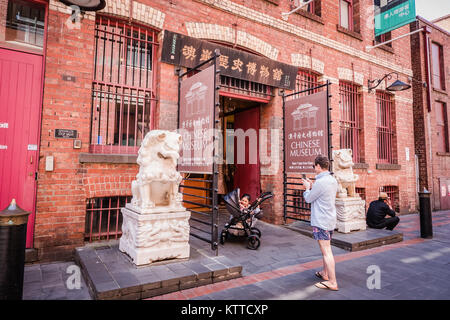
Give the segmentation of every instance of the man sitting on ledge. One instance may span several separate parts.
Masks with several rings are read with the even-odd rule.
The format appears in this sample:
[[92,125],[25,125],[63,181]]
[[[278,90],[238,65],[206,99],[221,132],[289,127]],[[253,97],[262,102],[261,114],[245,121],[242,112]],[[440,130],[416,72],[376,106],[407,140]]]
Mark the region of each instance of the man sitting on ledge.
[[[381,229],[385,228],[388,230],[393,230],[399,222],[400,220],[397,216],[390,203],[390,200],[387,194],[382,191],[379,195],[379,199],[371,202],[367,213],[366,220],[367,224],[370,228]],[[384,218],[388,215],[391,218]]]

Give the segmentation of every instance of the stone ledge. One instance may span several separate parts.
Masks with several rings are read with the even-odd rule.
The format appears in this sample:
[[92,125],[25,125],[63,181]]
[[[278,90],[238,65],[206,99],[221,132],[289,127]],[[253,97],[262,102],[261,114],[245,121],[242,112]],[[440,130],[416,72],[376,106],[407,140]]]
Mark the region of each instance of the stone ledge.
[[323,25],[325,24],[323,18],[315,14],[313,14],[305,10],[301,10],[301,9],[295,12],[295,13],[309,19],[314,21]]
[[441,156],[445,156],[450,157],[450,153],[446,152],[437,152],[436,155]]
[[137,155],[128,155],[110,154],[106,154],[84,153],[80,153],[79,156],[79,162],[82,163],[108,163],[131,164],[137,164]]
[[335,26],[337,27],[337,31],[345,34],[354,38],[358,40],[363,41],[363,39],[362,35],[358,32],[352,31],[342,27],[338,24]]
[[155,265],[149,265],[141,267],[135,266],[126,255],[119,251],[117,243],[104,246],[91,247],[87,246],[75,249],[75,261],[80,267],[89,289],[92,298],[96,300],[132,300],[145,299],[169,293],[242,277],[242,267],[223,257],[206,258],[202,256],[201,260],[192,259],[183,262],[167,260]]
[[[395,231],[384,230],[367,228],[366,230],[347,233],[334,232],[331,242],[331,245],[350,251],[359,251],[403,241],[403,233]],[[284,226],[287,228],[298,232],[312,238],[312,228],[308,222],[299,221]]]
[[355,163],[353,167],[353,169],[367,169],[369,168],[369,164],[365,163]]
[[376,164],[376,169],[381,170],[399,170],[401,169],[401,165],[397,164]]

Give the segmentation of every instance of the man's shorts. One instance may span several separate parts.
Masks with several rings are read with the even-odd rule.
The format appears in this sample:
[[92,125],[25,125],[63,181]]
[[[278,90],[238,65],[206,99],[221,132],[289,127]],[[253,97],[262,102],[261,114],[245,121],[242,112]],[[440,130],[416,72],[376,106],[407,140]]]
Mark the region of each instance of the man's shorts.
[[329,231],[316,227],[312,227],[313,233],[313,238],[316,240],[331,240],[331,239],[333,232],[334,231]]

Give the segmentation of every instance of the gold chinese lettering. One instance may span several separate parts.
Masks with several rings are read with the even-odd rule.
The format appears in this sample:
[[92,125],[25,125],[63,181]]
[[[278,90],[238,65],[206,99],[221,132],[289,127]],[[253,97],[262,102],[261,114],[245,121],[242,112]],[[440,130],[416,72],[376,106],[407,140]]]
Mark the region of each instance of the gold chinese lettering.
[[232,70],[239,70],[239,72],[242,72],[242,68],[241,68],[243,64],[243,62],[238,58],[239,59],[233,60],[233,65]]
[[256,63],[252,62],[250,62],[246,65],[247,69],[247,74],[249,74],[253,76],[254,76],[257,70],[257,66]]
[[193,46],[189,46],[185,45],[182,50],[182,53],[186,60],[194,60],[194,59],[196,56],[196,50]]
[[229,61],[228,63],[229,58],[228,56],[220,55],[219,58],[219,66],[224,67],[222,68],[228,69],[228,65]]
[[260,69],[260,75],[265,78],[269,77],[270,73],[269,72],[269,68],[265,66],[262,65]]
[[212,59],[212,52],[211,50],[203,49],[202,52],[200,59],[200,61],[205,61],[210,59],[211,57]]
[[283,71],[280,69],[274,69],[273,72],[273,79],[277,81],[280,81],[283,74]]

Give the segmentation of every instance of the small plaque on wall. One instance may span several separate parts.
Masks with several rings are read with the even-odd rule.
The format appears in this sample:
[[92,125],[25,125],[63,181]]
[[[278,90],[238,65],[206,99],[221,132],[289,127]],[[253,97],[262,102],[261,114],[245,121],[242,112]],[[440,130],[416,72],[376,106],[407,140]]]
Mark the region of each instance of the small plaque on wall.
[[55,138],[75,139],[77,138],[77,130],[63,129],[55,129]]

